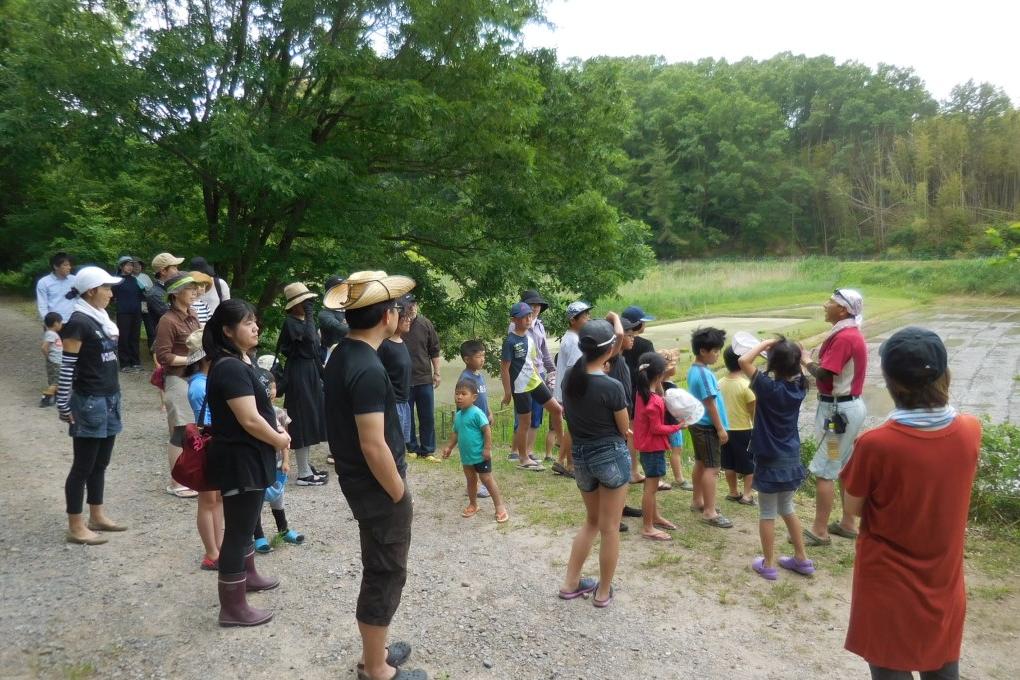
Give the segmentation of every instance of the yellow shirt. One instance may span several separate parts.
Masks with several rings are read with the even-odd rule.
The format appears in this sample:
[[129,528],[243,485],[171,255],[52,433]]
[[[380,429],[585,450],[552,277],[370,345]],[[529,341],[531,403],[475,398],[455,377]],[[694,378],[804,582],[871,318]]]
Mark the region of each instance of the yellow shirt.
[[753,425],[751,413],[752,405],[756,400],[756,396],[750,388],[750,379],[741,373],[738,377],[727,376],[719,379],[719,388],[725,402],[729,421],[729,430],[753,430]]

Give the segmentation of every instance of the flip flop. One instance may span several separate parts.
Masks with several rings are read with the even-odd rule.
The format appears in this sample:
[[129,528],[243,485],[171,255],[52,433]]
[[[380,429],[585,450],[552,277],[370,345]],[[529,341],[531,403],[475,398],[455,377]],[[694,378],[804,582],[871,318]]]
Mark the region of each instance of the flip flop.
[[[704,509],[705,508],[692,505],[689,508],[691,512],[693,512],[700,513],[704,511]],[[715,509],[717,513],[719,513],[721,508],[717,507]]]
[[614,597],[614,590],[611,585],[609,596],[604,600],[600,600],[596,597],[593,597],[593,605],[597,608],[605,608],[609,606],[612,602]]
[[732,502],[739,502],[742,498],[742,496],[738,494],[734,495],[727,495],[725,496],[725,500]]
[[497,513],[495,517],[495,521],[500,524],[505,523],[510,519],[508,512],[505,510],[500,513]]
[[544,471],[545,469],[542,465],[537,462],[530,462],[517,465],[518,470],[519,469],[538,472]]
[[644,482],[645,478],[646,477],[642,477],[638,479],[632,479],[629,484],[640,484]]
[[467,506],[462,512],[462,517],[467,518],[473,517],[478,512],[479,508],[477,506],[471,507],[473,506]]
[[672,486],[668,482],[660,481],[657,487],[657,491],[667,491],[672,489]]
[[598,586],[598,582],[594,579],[589,577],[582,577],[579,581],[577,588],[572,591],[566,591],[560,590],[557,596],[561,599],[568,600],[576,599],[578,597],[584,596],[596,590]]
[[655,534],[648,534],[642,533],[642,538],[649,540],[656,541],[669,541],[673,540],[671,536],[667,533],[660,532]]
[[558,462],[554,462],[551,466],[552,471],[558,475],[567,476],[569,472],[565,466]]
[[693,491],[694,487],[690,482],[686,480],[682,482],[677,482],[674,486],[674,488],[678,488],[685,491]]
[[737,502],[742,505],[749,506],[755,506],[758,504],[754,498],[747,499],[742,496]]
[[169,485],[165,488],[166,493],[173,495],[179,498],[193,498],[198,496],[198,492],[183,486],[179,487],[173,487]]
[[670,523],[658,522],[652,523],[655,528],[667,531],[675,531],[677,528],[677,526]]

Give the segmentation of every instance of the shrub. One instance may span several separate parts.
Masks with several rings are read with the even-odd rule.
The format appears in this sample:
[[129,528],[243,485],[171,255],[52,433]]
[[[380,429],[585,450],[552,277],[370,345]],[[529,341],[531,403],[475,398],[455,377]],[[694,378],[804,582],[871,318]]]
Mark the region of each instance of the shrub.
[[983,523],[1011,527],[1020,527],[1020,427],[1011,423],[991,424],[984,419],[981,456],[972,494],[971,507],[971,518]]

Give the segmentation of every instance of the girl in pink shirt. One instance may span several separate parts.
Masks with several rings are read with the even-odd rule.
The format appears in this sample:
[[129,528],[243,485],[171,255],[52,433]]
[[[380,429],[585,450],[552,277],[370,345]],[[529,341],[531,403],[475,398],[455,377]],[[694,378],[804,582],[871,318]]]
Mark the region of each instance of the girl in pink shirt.
[[661,394],[663,381],[666,376],[666,361],[659,353],[647,352],[639,357],[636,377],[635,414],[633,429],[634,447],[640,454],[640,461],[645,477],[643,489],[642,510],[643,523],[642,536],[648,540],[667,541],[673,539],[667,531],[675,530],[676,526],[659,514],[656,501],[656,494],[660,480],[666,473],[666,463],[665,452],[670,449],[669,436],[683,429],[681,425],[665,423],[666,407]]

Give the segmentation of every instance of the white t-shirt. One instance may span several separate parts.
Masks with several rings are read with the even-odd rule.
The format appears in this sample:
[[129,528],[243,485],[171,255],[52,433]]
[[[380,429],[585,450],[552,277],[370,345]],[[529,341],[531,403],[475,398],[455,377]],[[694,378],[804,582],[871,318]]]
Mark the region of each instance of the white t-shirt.
[[[222,279],[218,277],[214,277],[214,281],[210,289],[198,298],[208,307],[210,315],[216,310],[221,301],[230,299],[230,290],[228,284]],[[222,292],[222,300],[217,292],[217,284]]]
[[556,364],[557,380],[554,392],[554,397],[562,404],[562,385],[566,378],[567,371],[582,355],[579,346],[579,335],[574,331],[568,329],[562,338],[559,350]]
[[48,355],[47,360],[51,363],[59,365],[62,363],[62,340],[58,333],[50,329],[46,329],[43,336],[44,342],[49,343]]

